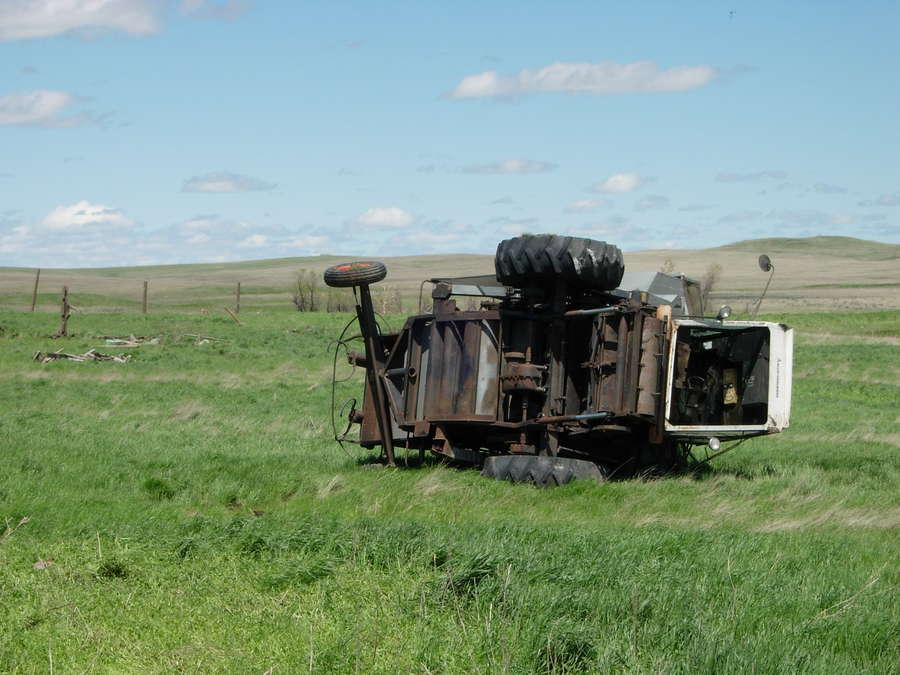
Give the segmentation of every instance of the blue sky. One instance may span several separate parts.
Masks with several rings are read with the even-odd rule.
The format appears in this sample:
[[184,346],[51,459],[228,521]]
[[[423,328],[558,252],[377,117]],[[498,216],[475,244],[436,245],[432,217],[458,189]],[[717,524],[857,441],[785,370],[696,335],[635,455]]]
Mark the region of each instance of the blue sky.
[[491,253],[500,239],[523,232],[559,232],[604,239],[628,249],[709,247],[747,238],[828,234],[900,242],[900,4],[831,2],[344,2],[308,3],[266,0],[0,0],[0,266],[71,267],[221,261],[331,253],[372,256],[446,252]]

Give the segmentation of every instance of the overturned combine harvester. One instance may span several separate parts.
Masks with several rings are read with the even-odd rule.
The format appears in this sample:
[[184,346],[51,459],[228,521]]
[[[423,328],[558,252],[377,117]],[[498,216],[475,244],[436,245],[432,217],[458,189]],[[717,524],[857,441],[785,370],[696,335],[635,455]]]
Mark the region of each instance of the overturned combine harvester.
[[[324,276],[329,286],[354,287],[365,355],[349,352],[350,361],[365,368],[367,378],[362,408],[350,411],[350,422],[360,424],[358,443],[367,448],[381,446],[384,459],[393,466],[396,448],[428,450],[450,459],[483,467],[483,475],[544,485],[562,484],[576,477],[598,478],[675,469],[692,460],[691,446],[707,444],[706,461],[722,442],[777,432],[788,427],[791,395],[792,330],[781,324],[751,321],[725,321],[728,312],[704,319],[699,285],[683,276],[658,273],[643,280],[624,273],[623,255],[617,247],[588,239],[550,235],[509,238],[498,245],[493,276],[432,280],[433,311],[408,318],[400,333],[380,333],[367,286],[386,277],[386,266],[377,262],[359,262],[329,267]],[[453,296],[483,297],[478,311],[460,311]]]

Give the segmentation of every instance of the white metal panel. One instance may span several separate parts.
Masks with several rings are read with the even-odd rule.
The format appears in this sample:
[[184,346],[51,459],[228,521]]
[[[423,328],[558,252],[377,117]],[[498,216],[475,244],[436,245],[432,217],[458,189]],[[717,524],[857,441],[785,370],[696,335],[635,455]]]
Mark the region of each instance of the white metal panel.
[[778,432],[789,427],[792,389],[793,334],[793,330],[782,324],[770,324],[770,367],[768,417],[769,429],[773,432]]
[[[674,319],[668,351],[668,367],[665,400],[665,430],[674,436],[687,437],[711,437],[728,438],[779,432],[789,426],[792,384],[793,344],[793,330],[783,324],[767,322],[740,321],[720,322],[683,319]],[[766,327],[769,331],[769,366],[768,419],[765,425],[676,425],[670,423],[673,392],[675,360],[678,328],[682,326],[740,330],[755,327]]]

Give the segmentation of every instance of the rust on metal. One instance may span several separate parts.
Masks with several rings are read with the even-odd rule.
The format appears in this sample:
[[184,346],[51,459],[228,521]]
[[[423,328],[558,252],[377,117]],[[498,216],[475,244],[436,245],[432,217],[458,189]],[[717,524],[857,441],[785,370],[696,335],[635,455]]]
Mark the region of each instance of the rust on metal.
[[[357,312],[366,353],[348,352],[348,361],[367,370],[361,410],[352,413],[349,421],[359,424],[359,442],[366,447],[381,447],[389,464],[395,463],[394,448],[433,452],[450,460],[479,464],[487,457],[505,454],[587,458],[601,465],[639,469],[646,456],[657,462],[675,461],[698,436],[696,421],[732,428],[731,438],[770,433],[764,427],[738,428],[764,414],[764,369],[769,362],[767,328],[755,325],[739,330],[713,320],[696,320],[696,327],[677,330],[672,304],[645,289],[599,290],[564,279],[522,281],[513,287],[489,278],[432,279],[432,310],[409,317],[398,332],[382,333],[376,323],[368,284],[359,282]],[[461,310],[455,297],[480,294],[487,298],[477,310]],[[681,436],[667,432],[669,408],[676,410],[675,420],[687,431]],[[693,282],[679,276],[664,276],[667,287],[694,288]],[[350,263],[330,269],[348,273],[380,263]],[[683,315],[695,302],[686,289],[678,301]]]

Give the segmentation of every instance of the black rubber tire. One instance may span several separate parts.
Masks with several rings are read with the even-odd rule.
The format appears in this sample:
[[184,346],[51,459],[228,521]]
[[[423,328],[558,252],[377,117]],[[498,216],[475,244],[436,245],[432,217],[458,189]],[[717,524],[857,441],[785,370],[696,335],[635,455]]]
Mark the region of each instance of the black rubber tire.
[[530,483],[540,487],[551,487],[563,485],[575,479],[586,479],[598,482],[606,482],[605,475],[598,465],[590,461],[571,458],[525,455],[489,456],[485,461],[481,472],[483,476],[518,483]]
[[385,278],[387,271],[383,263],[375,261],[359,261],[355,262],[344,263],[330,267],[324,272],[324,281],[326,285],[333,287],[350,287],[375,283]]
[[524,235],[501,241],[498,245],[495,257],[495,269],[498,280],[510,286],[525,287],[537,285],[560,278],[576,286],[599,290],[613,290],[618,286],[624,273],[624,263],[622,253],[617,246],[590,239],[547,234],[537,235]]

